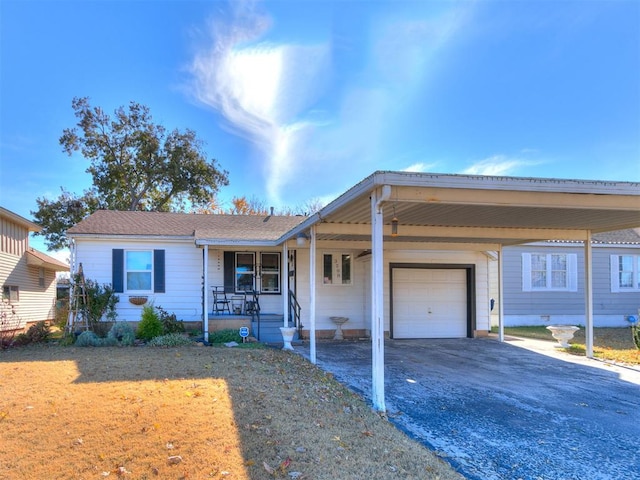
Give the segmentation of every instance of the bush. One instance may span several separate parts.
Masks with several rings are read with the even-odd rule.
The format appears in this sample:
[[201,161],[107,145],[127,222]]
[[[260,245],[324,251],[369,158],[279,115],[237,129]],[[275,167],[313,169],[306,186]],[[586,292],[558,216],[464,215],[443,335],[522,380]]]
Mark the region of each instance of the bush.
[[114,341],[114,344],[129,346],[134,344],[135,338],[135,334],[132,327],[126,322],[115,322],[112,326],[107,335],[107,339]]
[[18,345],[25,345],[33,343],[39,343],[46,342],[50,335],[50,328],[45,321],[40,321],[30,326],[26,333],[22,333],[16,336],[14,343]]
[[65,330],[68,321],[69,311],[69,301],[68,297],[63,299],[57,300],[56,304],[55,313],[55,318],[54,325],[61,330]]
[[101,328],[101,321],[105,316],[108,321],[115,321],[117,314],[115,309],[120,297],[116,295],[111,285],[107,284],[100,285],[97,281],[89,279],[84,279],[84,287],[82,284],[82,280],[79,274],[75,274],[71,283],[72,293],[72,299],[75,294],[72,290],[84,288],[87,300],[86,305],[72,305],[70,308],[78,307],[85,310],[89,328],[94,331]]
[[635,344],[637,349],[640,349],[640,326],[635,325],[631,327],[633,340]]
[[209,338],[209,343],[226,343],[234,341],[240,343],[242,342],[242,337],[240,337],[238,330],[232,329],[224,329],[210,333]]
[[163,334],[163,326],[155,307],[148,305],[142,308],[143,309],[140,321],[137,328],[136,336],[141,339],[148,341],[155,337],[159,336]]
[[75,344],[76,346],[83,347],[91,346],[96,347],[103,345],[102,339],[99,338],[94,332],[90,331],[83,331],[77,338]]
[[164,335],[155,337],[147,343],[148,346],[157,347],[170,347],[188,345],[192,344],[191,340],[190,340],[181,334],[177,333],[172,333]]
[[157,306],[156,309],[163,327],[163,332],[165,335],[175,333],[184,333],[185,331],[183,322],[177,320],[176,314],[170,314],[165,310],[161,307]]

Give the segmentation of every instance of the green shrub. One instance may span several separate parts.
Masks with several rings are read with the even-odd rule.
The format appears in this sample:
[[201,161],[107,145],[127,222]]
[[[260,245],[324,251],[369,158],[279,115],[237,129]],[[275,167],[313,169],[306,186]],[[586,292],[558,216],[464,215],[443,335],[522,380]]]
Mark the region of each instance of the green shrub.
[[[84,289],[88,303],[85,306],[87,318],[90,329],[94,330],[98,328],[103,317],[110,321],[115,321],[117,314],[115,309],[119,299],[118,295],[114,291],[111,285],[107,284],[100,285],[98,282],[90,279],[85,279],[83,287],[80,275],[75,274],[71,283],[73,289]],[[80,308],[84,308],[81,304]]]
[[163,325],[155,308],[151,305],[146,305],[143,309],[140,321],[137,328],[136,335],[139,338],[148,341],[155,337],[159,336],[163,334]]
[[125,322],[115,322],[112,326],[107,335],[107,339],[113,340],[115,344],[127,346],[133,345],[135,340],[135,333],[133,329],[129,323]]
[[164,335],[155,337],[147,343],[148,346],[157,347],[170,347],[187,345],[191,345],[192,341],[187,338],[183,335],[178,333],[172,333]]
[[224,329],[210,333],[209,338],[209,343],[226,343],[234,341],[239,343],[242,342],[242,337],[240,337],[238,330],[232,329]]
[[86,347],[90,346],[97,347],[103,345],[102,339],[99,338],[94,332],[90,331],[84,331],[78,336],[76,340],[75,345],[81,347]]
[[183,322],[177,320],[176,314],[170,314],[165,310],[161,307],[159,305],[156,309],[163,327],[163,334],[180,333],[184,333],[185,331]]

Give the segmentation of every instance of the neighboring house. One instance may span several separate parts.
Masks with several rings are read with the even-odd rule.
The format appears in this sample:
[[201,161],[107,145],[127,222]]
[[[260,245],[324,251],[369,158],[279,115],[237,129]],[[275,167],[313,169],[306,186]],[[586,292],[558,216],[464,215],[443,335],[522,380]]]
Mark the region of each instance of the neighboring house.
[[[503,252],[504,292],[504,326],[566,324],[585,325],[584,252],[583,242],[546,241],[505,248]],[[627,317],[640,315],[640,228],[596,234],[592,237],[593,276],[592,281],[594,327],[619,327],[630,326]]]
[[56,285],[56,272],[69,271],[69,266],[50,256],[29,247],[29,233],[41,230],[38,225],[0,206],[0,284],[2,288],[2,311],[5,315],[4,321],[0,323],[0,329],[24,329],[28,324],[40,321],[50,321],[55,319]]

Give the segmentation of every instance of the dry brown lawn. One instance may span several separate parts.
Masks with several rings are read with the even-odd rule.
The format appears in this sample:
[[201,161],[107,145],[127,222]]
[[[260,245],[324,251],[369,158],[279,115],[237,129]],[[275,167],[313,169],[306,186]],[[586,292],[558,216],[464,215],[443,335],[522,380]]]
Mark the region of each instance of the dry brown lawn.
[[271,349],[235,349],[200,347],[162,348],[140,347],[83,348],[52,346],[36,346],[0,351],[0,479],[208,479],[213,478],[236,479],[463,479],[435,454],[404,435],[358,397],[298,355]]

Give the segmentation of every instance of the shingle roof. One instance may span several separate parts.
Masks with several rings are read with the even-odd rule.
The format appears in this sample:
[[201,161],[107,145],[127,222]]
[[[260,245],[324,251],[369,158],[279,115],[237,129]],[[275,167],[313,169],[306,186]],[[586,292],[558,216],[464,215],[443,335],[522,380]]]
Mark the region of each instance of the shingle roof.
[[624,230],[620,230],[595,234],[592,237],[592,243],[597,244],[636,244],[640,245],[640,229],[626,229]]
[[30,265],[40,266],[50,270],[59,271],[69,271],[70,267],[67,264],[60,261],[55,258],[50,256],[31,247],[29,247],[27,251],[27,263]]
[[112,235],[190,237],[195,239],[265,241],[275,240],[304,220],[304,216],[283,216],[219,215],[155,212],[99,210],[66,231],[69,236],[84,235]]

